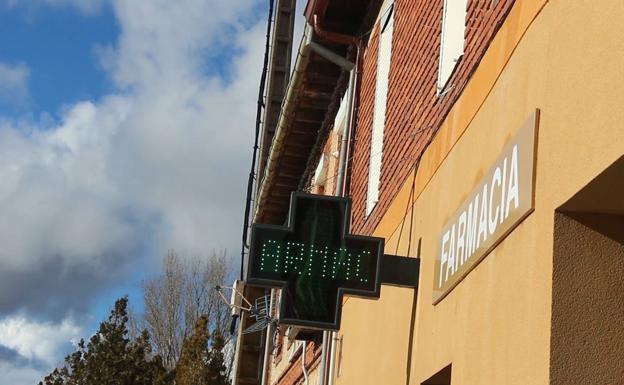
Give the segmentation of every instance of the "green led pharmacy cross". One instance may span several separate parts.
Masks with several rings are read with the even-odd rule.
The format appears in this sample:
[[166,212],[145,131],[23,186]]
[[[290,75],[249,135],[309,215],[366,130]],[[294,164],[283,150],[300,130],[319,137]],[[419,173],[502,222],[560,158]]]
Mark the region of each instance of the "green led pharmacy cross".
[[247,278],[248,284],[281,288],[279,323],[307,328],[338,330],[340,325],[342,298],[345,294],[363,297],[379,298],[384,242],[382,238],[358,236],[349,234],[350,212],[350,199],[299,193],[292,193],[287,226],[253,224]]

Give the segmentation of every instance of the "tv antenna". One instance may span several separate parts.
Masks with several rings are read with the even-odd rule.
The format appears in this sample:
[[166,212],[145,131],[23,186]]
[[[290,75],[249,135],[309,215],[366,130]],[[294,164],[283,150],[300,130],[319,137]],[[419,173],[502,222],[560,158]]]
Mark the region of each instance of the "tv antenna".
[[[222,286],[216,286],[215,289],[222,299],[232,311],[232,315],[240,316],[241,312],[247,312],[251,317],[255,318],[255,323],[242,331],[242,334],[248,334],[260,331],[272,324],[277,325],[277,318],[273,318],[272,315],[277,314],[276,307],[277,309],[276,301],[271,301],[271,294],[259,297],[255,300],[253,304],[245,298],[241,291],[236,284],[230,287]],[[231,299],[227,299],[223,292],[230,291]]]

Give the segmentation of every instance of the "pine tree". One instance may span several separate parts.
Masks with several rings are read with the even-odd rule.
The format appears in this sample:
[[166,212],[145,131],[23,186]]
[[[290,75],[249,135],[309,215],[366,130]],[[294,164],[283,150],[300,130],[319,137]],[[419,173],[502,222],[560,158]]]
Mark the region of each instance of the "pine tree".
[[195,326],[193,334],[185,340],[183,345],[180,359],[176,368],[176,385],[231,385],[226,374],[226,367],[223,352],[225,342],[219,331],[214,331],[212,339],[212,347],[209,343],[210,338],[208,328],[208,317],[202,316],[198,320]]
[[184,341],[180,358],[176,367],[176,385],[211,385],[210,378],[210,373],[208,369],[208,365],[210,360],[208,321],[206,317],[202,316],[197,321],[192,335]]
[[210,380],[209,385],[229,385],[230,382],[226,374],[227,369],[225,363],[225,358],[223,352],[225,345],[225,341],[221,334],[216,330],[212,337],[213,342],[208,365],[208,368]]
[[99,330],[86,345],[83,339],[78,343],[76,351],[65,358],[65,366],[56,369],[38,385],[172,385],[172,374],[167,372],[158,356],[152,357],[148,333],[144,331],[134,342],[128,336],[127,322],[128,324],[127,304],[128,300],[124,297],[116,301],[114,308],[106,322],[101,323]]

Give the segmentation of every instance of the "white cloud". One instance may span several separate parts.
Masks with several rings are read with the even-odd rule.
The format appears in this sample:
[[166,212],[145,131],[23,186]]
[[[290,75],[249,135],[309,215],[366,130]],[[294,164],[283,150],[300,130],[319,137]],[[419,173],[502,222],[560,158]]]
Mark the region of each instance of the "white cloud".
[[29,68],[23,64],[17,64],[13,65],[6,63],[0,62],[0,102],[8,103],[14,105],[20,105],[27,101],[29,97],[28,82],[30,74]]
[[[98,48],[116,91],[98,100],[86,100],[65,107],[56,123],[0,119],[0,287],[0,332],[0,342],[25,357],[56,366],[62,358],[61,346],[82,331],[75,322],[66,319],[66,314],[84,315],[100,290],[150,268],[144,256],[159,262],[168,247],[187,254],[208,255],[212,249],[227,248],[234,257],[239,251],[246,182],[254,130],[256,97],[264,46],[265,14],[262,0],[155,0],[151,1],[117,0],[112,3],[121,32],[116,45]],[[34,369],[0,362],[0,373],[9,371],[14,376],[32,376]],[[51,322],[33,322],[32,314]],[[215,74],[227,72],[227,80]]]
[[[0,222],[0,262],[0,315],[22,310],[62,316],[69,308],[83,310],[90,293],[123,277],[148,252],[158,261],[167,248],[177,248],[181,253],[208,255],[212,249],[228,248],[232,256],[238,252],[245,192],[246,176],[250,161],[256,97],[264,45],[264,17],[257,20],[258,1],[240,0],[177,0],[139,1],[119,0],[112,3],[122,32],[116,45],[108,48],[107,63],[118,90],[96,101],[83,101],[66,107],[57,123],[43,125],[13,121],[0,122]],[[230,75],[227,81],[214,74],[224,71]],[[21,292],[19,299],[9,293]]]
[[48,131],[33,131],[29,137],[10,127],[4,127],[0,132],[0,177],[4,182],[0,187],[0,207],[4,214],[0,219],[0,237],[4,242],[0,257],[5,267],[18,270],[27,269],[40,262],[41,258],[55,256],[68,263],[99,262],[95,255],[103,255],[122,250],[130,245],[135,231],[118,213],[122,209],[119,194],[109,182],[106,157],[110,144],[110,136],[114,134],[116,125],[123,116],[125,107],[124,100],[108,99],[106,106],[99,109],[89,102],[79,103],[68,111],[62,124]]
[[81,327],[77,326],[72,319],[66,319],[57,324],[49,322],[38,323],[28,319],[23,316],[13,316],[0,320],[0,344],[12,349],[27,359],[44,363],[50,366],[55,366],[59,361],[59,359],[75,339],[79,338],[83,331]]
[[0,319],[0,349],[8,349],[16,355],[15,359],[0,360],[0,385],[22,385],[38,383],[53,368],[61,363],[63,357],[84,332],[83,328],[78,326],[70,317],[58,323],[46,322],[35,322],[22,315],[17,315]]

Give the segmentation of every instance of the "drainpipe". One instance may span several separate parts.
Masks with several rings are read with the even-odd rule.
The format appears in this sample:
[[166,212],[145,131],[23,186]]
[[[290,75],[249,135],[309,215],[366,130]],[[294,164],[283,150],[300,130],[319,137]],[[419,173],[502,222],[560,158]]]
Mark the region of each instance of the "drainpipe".
[[[331,61],[350,73],[347,94],[348,111],[347,122],[343,131],[341,144],[339,152],[339,161],[337,177],[336,195],[342,196],[343,192],[347,146],[348,140],[347,136],[348,131],[347,127],[351,126],[351,115],[350,111],[352,108],[355,94],[354,89],[356,77],[356,66],[355,64],[332,52],[323,47],[319,47],[322,49],[315,49],[315,52],[321,56]],[[328,385],[333,382],[333,364],[335,353],[335,346],[331,343],[335,336],[335,332],[323,331],[323,338],[321,358],[320,385],[325,385],[328,379]],[[327,362],[328,345],[331,346],[330,361],[328,367]]]
[[348,130],[345,146],[346,146],[345,157],[343,164],[343,171],[341,183],[342,187],[340,192],[342,196],[346,196],[348,191],[347,189],[348,169],[349,160],[351,156],[352,152],[351,146],[353,141],[356,125],[356,106],[357,100],[358,84],[360,73],[359,71],[360,67],[361,53],[360,44],[359,41],[356,45],[356,62],[354,70],[354,76],[352,84],[352,98],[349,103],[349,106],[346,125],[345,129]]
[[336,182],[336,187],[335,192],[337,196],[344,196],[345,192],[345,180],[347,164],[347,156],[350,139],[354,117],[353,116],[353,110],[355,99],[355,87],[357,76],[355,66],[350,72],[349,83],[347,91],[347,105],[346,109],[347,113],[347,118],[346,123],[342,132],[342,138],[339,153],[339,161]]
[[330,358],[328,374],[328,380],[327,385],[333,385],[334,381],[335,364],[336,358],[337,347],[337,343],[339,340],[337,332],[333,331],[331,334],[331,339]]
[[331,31],[324,30],[320,24],[318,15],[316,13],[313,17],[314,31],[320,38],[326,41],[333,43],[347,45],[355,44],[357,41],[357,37],[343,34]]
[[[335,194],[338,196],[344,196],[344,190],[346,170],[347,156],[354,117],[355,90],[357,79],[357,65],[330,51],[321,46],[322,51],[314,50],[320,55],[340,66],[345,70],[350,72],[349,82],[347,92],[347,120],[342,135],[342,139],[339,154],[339,161]],[[332,43],[346,45],[355,45],[357,50],[356,52],[356,64],[359,57],[359,49],[358,38],[354,36],[324,30],[320,24],[318,15],[314,13],[313,20],[314,33],[322,39]],[[320,53],[324,51],[326,55]]]
[[[335,192],[337,196],[345,196],[346,176],[347,165],[348,161],[347,156],[349,152],[351,139],[355,126],[355,98],[356,94],[355,90],[357,82],[357,63],[350,73],[349,84],[347,92],[347,120],[342,133],[342,138],[339,153],[339,162],[337,174],[336,187]],[[331,344],[329,366],[327,375],[328,379],[327,385],[333,385],[334,381],[334,377],[337,346],[338,336],[334,330],[328,338]],[[359,48],[357,52],[356,63],[359,61]]]
[[[342,134],[342,138],[339,153],[339,162],[337,174],[336,187],[335,192],[337,196],[345,196],[346,192],[346,183],[348,160],[348,156],[350,152],[350,144],[355,128],[355,107],[356,89],[358,78],[358,69],[360,57],[360,53],[359,44],[356,44],[356,63],[354,67],[350,72],[349,83],[347,93],[347,119]],[[331,344],[329,365],[327,377],[328,378],[327,385],[333,385],[334,381],[334,375],[336,362],[337,342],[339,340],[337,332],[333,331],[329,339]]]
[[[323,30],[319,23],[318,16],[314,15],[313,19],[314,25],[314,32],[322,39],[334,43],[349,45],[355,44],[357,48],[356,61],[355,65],[349,61],[349,67],[341,65],[342,68],[350,72],[349,81],[347,92],[347,121],[343,130],[341,143],[339,151],[339,163],[337,173],[335,195],[340,196],[345,196],[345,185],[346,173],[351,136],[354,129],[355,114],[354,110],[356,93],[355,89],[357,81],[357,63],[359,60],[359,47],[356,37]],[[324,331],[323,338],[320,385],[325,385],[327,380],[327,385],[333,385],[335,365],[337,333],[333,332]],[[329,366],[326,369],[326,353],[328,343],[330,346]],[[340,57],[340,60],[346,61],[344,58]]]
[[[349,82],[347,90],[347,109],[348,113],[347,118],[347,123],[342,134],[342,139],[339,152],[339,162],[337,174],[336,195],[343,196],[344,192],[344,179],[346,167],[346,157],[348,144],[349,140],[348,136],[352,122],[352,111],[354,102],[356,75],[356,65],[331,51],[331,55],[337,56],[340,60],[332,60],[328,57],[315,50],[318,54],[335,63],[345,70],[349,71]],[[335,332],[324,331],[321,358],[320,385],[325,385],[327,380],[328,385],[333,384],[333,368],[336,350],[333,341],[337,337]],[[328,345],[331,346],[329,364],[327,367],[327,355]],[[323,50],[330,51],[323,47]]]
[[305,358],[307,345],[306,347],[306,341],[303,341],[302,352],[302,369],[304,377],[304,384],[307,385],[308,385],[308,375],[306,367]]
[[[313,36],[315,32],[326,40],[339,39],[338,43],[345,44],[350,44],[356,41],[355,37],[323,31],[319,24],[316,15],[314,21],[315,25],[306,24],[302,41],[299,48],[292,77],[289,83],[282,107],[273,142],[270,149],[264,178],[260,183],[259,191],[254,219],[259,215],[259,210],[268,192],[268,187],[273,176],[272,170],[278,162],[279,155],[286,133],[287,127],[294,116],[294,110],[296,106],[295,94],[303,79],[302,75],[310,59],[310,52],[312,51],[329,61],[345,70],[350,72],[350,77],[348,89],[350,111],[353,107],[354,91],[356,76],[356,65],[340,55],[313,41]],[[329,331],[323,331],[320,378],[319,385],[325,385],[327,376],[333,382],[332,373],[327,374],[327,362],[328,346],[331,342],[331,337]],[[341,186],[337,193],[341,196],[344,184],[345,165],[348,138],[341,143],[340,155],[341,159],[339,166],[342,170],[337,182]],[[263,364],[264,374],[268,369],[267,351],[265,351],[265,360]],[[349,112],[349,119],[348,126],[352,125],[352,112]],[[263,375],[262,385],[266,385],[267,376]],[[267,349],[269,346],[269,336],[267,336]],[[346,128],[342,137],[346,137]],[[335,346],[332,353],[335,357]]]
[[[343,57],[315,42],[309,42],[310,47],[315,53],[342,68],[344,70],[350,72],[350,79],[348,89],[352,91],[353,87],[352,81],[355,79],[355,64],[347,60]],[[328,346],[331,342],[331,337],[330,332],[324,330],[323,335],[322,351],[321,356],[320,385],[326,385],[326,378],[330,377],[327,371],[327,362]],[[341,156],[344,157],[344,153],[346,150],[341,143]],[[318,31],[317,27],[316,16],[315,17],[315,24],[314,31]],[[342,177],[338,176],[338,180]]]
[[[262,374],[261,385],[266,385],[268,382],[268,376],[270,360],[270,356],[273,349],[273,335],[275,327],[271,321],[267,328],[267,336],[266,334],[263,362],[262,368],[263,368]],[[270,299],[269,304],[269,318],[274,315],[270,313],[274,306],[274,302],[275,298],[273,289],[271,289]]]
[[322,342],[322,349],[321,356],[320,361],[321,359],[321,365],[319,377],[319,385],[325,385],[326,373],[327,350],[328,345],[329,333],[327,330],[323,331]]

